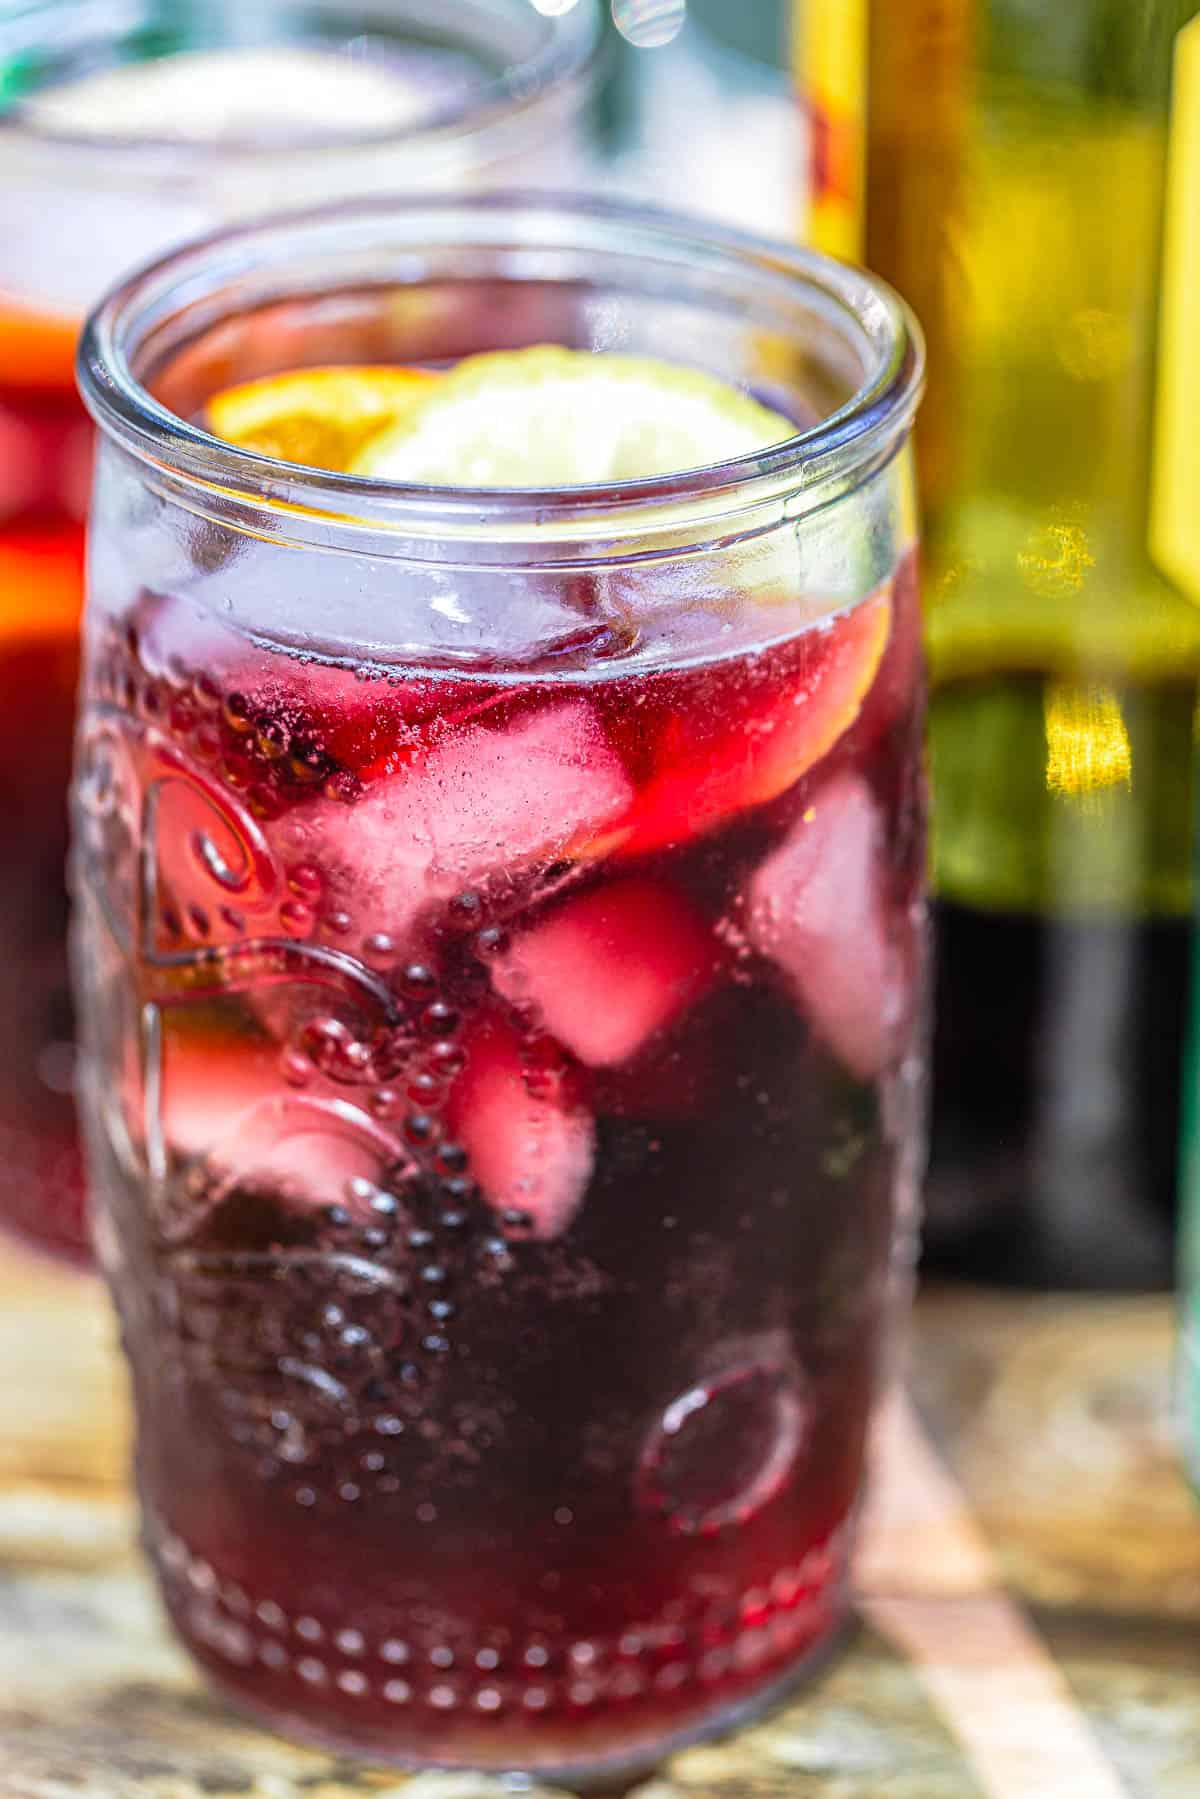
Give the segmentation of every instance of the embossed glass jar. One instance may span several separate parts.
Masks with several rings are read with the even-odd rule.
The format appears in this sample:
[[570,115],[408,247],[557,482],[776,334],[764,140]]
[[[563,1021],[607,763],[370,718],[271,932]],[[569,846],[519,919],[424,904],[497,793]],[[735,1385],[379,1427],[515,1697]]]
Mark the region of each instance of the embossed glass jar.
[[[179,1631],[220,1685],[287,1729],[404,1761],[616,1778],[765,1704],[830,1647],[845,1613],[848,1552],[881,1353],[910,1262],[921,1132],[923,788],[908,438],[921,358],[903,307],[873,281],[821,259],[659,214],[525,199],[364,206],[211,239],[134,278],[93,316],[81,352],[84,394],[101,427],[76,786],[75,952],[99,1241],[132,1360],[147,1541]],[[403,488],[276,463],[216,441],[196,422],[214,388],[284,366],[340,360],[417,364],[544,339],[688,359],[763,393],[798,424],[777,447],[689,474],[565,491]]]

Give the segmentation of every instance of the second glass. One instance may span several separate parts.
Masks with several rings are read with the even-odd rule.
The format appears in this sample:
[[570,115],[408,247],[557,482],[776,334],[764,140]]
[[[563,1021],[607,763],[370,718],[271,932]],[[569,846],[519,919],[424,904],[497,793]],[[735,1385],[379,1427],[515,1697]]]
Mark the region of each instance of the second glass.
[[66,808],[91,437],[72,379],[75,338],[87,307],[128,268],[190,235],[259,212],[353,194],[467,187],[534,176],[540,162],[568,179],[597,46],[597,13],[587,0],[562,19],[543,18],[524,0],[316,0],[304,5],[261,0],[136,0],[116,10],[104,0],[20,0],[0,17],[0,763],[0,823],[6,854],[0,882],[0,927],[7,950],[0,986],[11,1054],[0,1082],[0,1222],[55,1250],[86,1254],[82,1180],[72,1100],[74,1054],[65,965]]
[[[98,1239],[132,1360],[147,1541],[177,1628],[220,1685],[287,1729],[400,1760],[613,1778],[763,1705],[829,1648],[841,1624],[868,1422],[896,1296],[909,1281],[922,1130],[923,822],[920,660],[908,439],[921,365],[905,311],[884,288],[822,259],[649,213],[525,201],[366,208],[214,239],[137,278],[104,306],[84,337],[84,392],[101,428],[75,808],[85,1106],[100,1213]],[[797,421],[786,443],[706,470],[603,488],[513,491],[404,488],[276,463],[220,443],[196,425],[215,386],[310,361],[429,363],[527,336],[697,362]]]

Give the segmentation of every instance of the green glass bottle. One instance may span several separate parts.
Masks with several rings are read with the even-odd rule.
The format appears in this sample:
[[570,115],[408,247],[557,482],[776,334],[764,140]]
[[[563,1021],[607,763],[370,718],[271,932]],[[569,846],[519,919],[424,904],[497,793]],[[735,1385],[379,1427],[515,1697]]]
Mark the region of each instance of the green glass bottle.
[[1178,1335],[1176,1366],[1177,1421],[1180,1449],[1194,1485],[1200,1495],[1200,933],[1197,933],[1191,988],[1191,1017],[1183,1087],[1180,1168],[1180,1215]]
[[1116,1287],[1169,1282],[1191,893],[1192,749],[1200,650],[1200,457],[1179,419],[1200,409],[1200,357],[1177,321],[1200,209],[1200,4],[1194,0],[803,0],[796,0],[795,72],[813,126],[811,236],[821,247],[868,262],[912,301],[929,335],[930,386],[918,436],[925,528],[938,979],[927,1252],[940,1267],[1024,1283]]

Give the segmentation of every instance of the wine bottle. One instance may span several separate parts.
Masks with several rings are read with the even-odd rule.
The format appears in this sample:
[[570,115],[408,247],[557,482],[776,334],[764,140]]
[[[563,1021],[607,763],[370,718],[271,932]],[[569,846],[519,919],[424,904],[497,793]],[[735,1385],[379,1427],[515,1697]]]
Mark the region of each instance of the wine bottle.
[[929,337],[929,388],[917,435],[926,531],[925,593],[934,806],[933,877],[938,954],[927,1257],[935,1267],[1024,1284],[1125,1288],[1169,1282],[1191,898],[1192,753],[1200,650],[1200,6],[1195,0],[803,0],[796,0],[793,66],[810,125],[810,240],[881,272],[914,304]]

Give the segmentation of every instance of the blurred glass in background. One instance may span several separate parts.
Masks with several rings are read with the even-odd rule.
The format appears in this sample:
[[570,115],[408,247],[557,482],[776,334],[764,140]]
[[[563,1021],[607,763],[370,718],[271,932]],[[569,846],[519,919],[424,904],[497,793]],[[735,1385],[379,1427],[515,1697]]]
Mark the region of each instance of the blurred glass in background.
[[12,0],[0,13],[0,840],[0,1002],[6,1054],[0,1076],[0,1221],[46,1248],[86,1256],[83,1185],[72,1098],[74,1049],[66,980],[65,801],[75,695],[84,516],[90,477],[90,433],[73,383],[74,338],[84,311],[125,269],[185,237],[241,216],[355,194],[578,180],[583,171],[599,34],[599,5],[581,0],[553,19],[520,0],[85,0]]
[[1200,459],[1195,431],[1200,385],[1194,306],[1200,286],[1200,6],[1188,0],[795,0],[795,76],[812,125],[810,233],[821,247],[864,260],[906,294],[928,331],[930,386],[917,437],[924,499],[939,968],[927,1252],[937,1266],[1020,1283],[1132,1287],[1169,1281],[1191,892],[1192,755],[1200,640]]
[[686,8],[675,0],[614,0],[612,33],[618,82],[617,127],[611,162],[602,175],[604,189],[667,205],[681,206],[734,225],[794,239],[804,180],[803,127],[797,113],[788,70],[788,8],[785,0],[687,0]]

